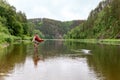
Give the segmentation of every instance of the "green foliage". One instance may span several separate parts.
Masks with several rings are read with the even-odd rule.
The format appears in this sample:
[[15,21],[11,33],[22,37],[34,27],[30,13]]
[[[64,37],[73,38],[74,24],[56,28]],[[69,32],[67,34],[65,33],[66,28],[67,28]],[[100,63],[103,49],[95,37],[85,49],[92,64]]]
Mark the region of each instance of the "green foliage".
[[[13,5],[12,7],[9,3],[8,4],[6,0],[0,0],[0,38],[1,36],[0,42],[12,42],[14,40],[18,39],[18,38],[23,36],[24,35],[30,36],[34,33],[31,33],[31,30],[30,30],[32,26],[32,25],[30,26],[28,22],[25,14],[20,11],[18,12],[16,12],[16,9]],[[12,37],[15,36],[17,37]]]
[[[109,38],[117,38],[119,37],[120,39],[120,7],[119,3],[120,5],[120,0],[110,0],[110,2],[107,0],[106,1],[102,1],[96,9],[92,11],[91,12],[89,16],[87,21],[82,24],[83,25],[77,26],[79,27],[78,29],[76,28],[72,30],[65,35],[65,38],[73,39],[77,39],[92,38],[98,38],[102,39]],[[80,31],[77,31],[78,30]]]
[[28,31],[27,32],[29,33],[26,33],[30,36],[32,36],[34,34],[35,26],[32,22],[28,22],[27,26],[28,24]]
[[63,38],[64,34],[66,34],[68,31],[77,26],[81,23],[85,21],[80,20],[72,21],[67,21],[63,22],[50,19],[44,18],[42,19],[38,18],[36,19],[30,19],[29,22],[32,23],[33,23],[33,26],[34,24],[36,30],[38,30],[43,34],[45,38],[50,39],[58,39]]
[[12,42],[12,38],[7,34],[3,33],[0,33],[0,43],[5,42]]
[[8,30],[4,25],[4,23],[3,25],[0,21],[0,34],[2,32],[3,33],[10,34]]

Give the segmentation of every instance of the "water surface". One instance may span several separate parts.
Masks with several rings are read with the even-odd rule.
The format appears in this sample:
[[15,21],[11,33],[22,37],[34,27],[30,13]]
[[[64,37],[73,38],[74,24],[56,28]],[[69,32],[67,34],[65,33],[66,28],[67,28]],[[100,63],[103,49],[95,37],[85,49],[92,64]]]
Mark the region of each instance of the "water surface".
[[72,42],[56,40],[47,40],[39,45],[39,49],[36,51],[34,48],[32,43],[26,44],[27,43],[23,43],[11,45],[3,50],[0,51],[0,80],[120,80],[120,53],[119,55],[120,50],[120,46],[105,45],[99,44],[89,44],[77,42]]

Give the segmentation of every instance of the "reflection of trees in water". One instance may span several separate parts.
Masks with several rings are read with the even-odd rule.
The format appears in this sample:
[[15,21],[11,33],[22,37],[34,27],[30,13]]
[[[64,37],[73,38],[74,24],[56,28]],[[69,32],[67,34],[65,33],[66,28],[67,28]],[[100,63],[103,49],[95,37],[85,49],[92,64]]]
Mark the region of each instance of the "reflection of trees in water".
[[12,71],[17,63],[19,66],[23,64],[24,64],[26,56],[26,45],[20,44],[22,45],[18,44],[19,45],[15,44],[17,45],[13,45],[6,48],[5,53],[1,53],[5,55],[0,56],[2,57],[0,60],[0,73],[8,73],[12,72]]
[[34,52],[34,51],[33,46],[34,45],[29,44],[25,45],[25,44],[10,46],[11,47],[6,48],[5,53],[4,55],[0,55],[0,73],[8,73],[12,71],[16,64],[19,66],[23,65],[25,61],[26,55],[32,54],[34,53],[33,57],[33,60],[36,66],[39,60],[40,61],[42,56],[43,60],[45,58],[63,55],[65,54],[69,54],[71,53],[75,54],[75,52],[71,52],[71,49],[76,50],[82,49],[86,49],[91,50],[92,55],[91,56],[87,55],[81,56],[78,57],[83,57],[87,59],[87,62],[90,69],[95,72],[98,76],[99,77],[104,77],[106,78],[102,80],[120,80],[120,75],[119,77],[120,71],[120,53],[119,55],[120,50],[119,46],[102,45],[98,44],[89,44],[77,42],[65,42],[65,43],[62,41],[45,41],[47,42],[43,43],[40,44],[38,52]]
[[120,54],[118,53],[119,51],[119,47],[117,46],[103,46],[100,48],[95,49],[94,53],[93,54],[92,60],[90,61],[91,60],[87,60],[90,62],[88,62],[91,67],[98,73],[101,73],[106,79],[104,80],[120,80],[120,75],[119,77],[120,71],[120,57],[119,59]]
[[101,80],[120,80],[120,75],[119,77],[120,71],[120,53],[119,55],[120,50],[119,46],[104,45],[100,44],[89,44],[77,42],[67,42],[64,44],[70,48],[68,49],[75,49],[73,50],[83,49],[87,49],[91,50],[92,56],[86,56],[87,62],[91,70],[92,70],[97,74],[99,78],[102,77],[103,77],[105,78]]

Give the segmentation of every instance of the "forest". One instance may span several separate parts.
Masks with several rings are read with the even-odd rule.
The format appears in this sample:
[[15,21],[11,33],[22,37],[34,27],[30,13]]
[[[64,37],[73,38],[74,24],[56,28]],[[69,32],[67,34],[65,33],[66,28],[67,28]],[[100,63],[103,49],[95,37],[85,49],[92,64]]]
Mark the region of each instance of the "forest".
[[25,13],[21,11],[17,11],[15,7],[10,5],[6,0],[0,0],[0,43],[11,42],[13,42],[17,40],[30,39],[31,39],[35,32],[36,34],[36,32],[41,36],[39,37],[50,39],[62,39],[65,34],[73,28],[79,25],[83,22],[84,22],[84,20],[80,20],[68,21],[64,22],[56,20],[46,18],[40,19],[42,18],[28,19],[27,18]]
[[89,15],[87,20],[81,20],[65,21],[61,21],[45,18],[39,18],[27,19],[27,18],[24,12],[20,11],[17,12],[15,7],[10,5],[6,0],[0,0],[0,43],[8,42],[12,42],[16,40],[28,39],[32,39],[31,38],[35,32],[38,32],[40,36],[41,37],[47,39],[86,39],[116,39],[120,38],[120,4],[120,0],[105,0],[99,3],[99,4],[94,10],[93,9]]
[[21,12],[22,11],[17,12],[15,7],[10,5],[6,0],[0,0],[0,43],[9,42],[13,42],[13,41],[22,39],[27,38],[28,35],[28,37],[31,36],[33,33],[33,25],[32,27],[30,23],[28,23],[25,13]]
[[120,5],[120,0],[105,0],[101,2],[100,2],[98,6],[93,10],[91,12],[87,20],[87,21],[68,32],[65,36],[66,39],[116,39],[120,38],[120,7],[119,3]]
[[79,25],[83,23],[85,20],[80,20],[66,21],[61,21],[45,18],[36,18],[32,19],[28,19],[29,23],[35,24],[34,25],[35,30],[39,31],[40,33],[41,31],[41,36],[42,38],[51,39],[63,39],[64,35],[69,31]]

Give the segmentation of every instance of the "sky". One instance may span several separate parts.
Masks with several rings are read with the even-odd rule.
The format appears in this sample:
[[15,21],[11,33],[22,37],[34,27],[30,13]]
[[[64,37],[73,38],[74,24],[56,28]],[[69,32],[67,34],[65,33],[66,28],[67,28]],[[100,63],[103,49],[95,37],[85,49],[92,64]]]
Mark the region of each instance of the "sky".
[[25,13],[27,17],[27,19],[36,18],[47,18],[63,21],[78,20],[86,20],[88,16],[92,9],[93,11],[98,5],[100,1],[103,1],[101,0],[6,0],[9,4],[14,6],[17,10],[17,11],[21,11]]

